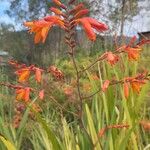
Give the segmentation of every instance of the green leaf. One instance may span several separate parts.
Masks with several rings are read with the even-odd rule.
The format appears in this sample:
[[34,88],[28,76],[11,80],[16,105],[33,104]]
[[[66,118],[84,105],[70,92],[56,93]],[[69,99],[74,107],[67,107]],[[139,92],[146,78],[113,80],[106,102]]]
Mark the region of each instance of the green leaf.
[[0,138],[3,143],[7,148],[7,150],[16,150],[15,146],[9,141],[2,136],[0,134]]

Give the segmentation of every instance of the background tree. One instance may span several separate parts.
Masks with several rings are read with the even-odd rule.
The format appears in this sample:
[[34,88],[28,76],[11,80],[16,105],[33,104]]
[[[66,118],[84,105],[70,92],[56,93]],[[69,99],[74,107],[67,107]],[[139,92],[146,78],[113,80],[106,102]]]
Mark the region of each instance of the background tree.
[[110,32],[113,33],[119,30],[118,29],[120,26],[120,34],[122,35],[124,31],[124,25],[125,21],[132,21],[133,17],[137,15],[141,8],[139,7],[138,2],[141,0],[115,0],[111,1],[101,0],[89,0],[91,7],[92,15],[93,15],[100,19],[106,21],[104,22],[110,23]]

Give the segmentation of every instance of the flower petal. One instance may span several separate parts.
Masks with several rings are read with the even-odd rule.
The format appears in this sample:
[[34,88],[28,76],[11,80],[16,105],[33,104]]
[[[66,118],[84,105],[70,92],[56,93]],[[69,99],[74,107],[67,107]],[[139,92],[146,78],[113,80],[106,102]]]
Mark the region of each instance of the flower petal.
[[123,87],[124,93],[126,100],[129,96],[129,84],[126,82],[124,82]]
[[35,68],[35,77],[36,81],[40,83],[42,78],[42,70],[39,68]]
[[91,41],[95,41],[96,39],[96,35],[93,30],[91,25],[88,20],[84,19],[86,18],[80,18],[82,19],[77,19],[76,21],[77,23],[81,23],[88,37]]
[[109,80],[105,80],[103,85],[102,86],[102,91],[105,92],[109,86],[110,82]]
[[93,28],[94,28],[98,31],[103,31],[108,30],[108,26],[103,23],[100,22],[93,18],[89,17],[85,17],[85,19],[87,19]]
[[39,93],[39,97],[42,101],[44,97],[44,90],[41,90]]
[[25,102],[29,101],[30,96],[30,92],[31,88],[30,87],[26,87],[25,89],[25,93],[24,98]]

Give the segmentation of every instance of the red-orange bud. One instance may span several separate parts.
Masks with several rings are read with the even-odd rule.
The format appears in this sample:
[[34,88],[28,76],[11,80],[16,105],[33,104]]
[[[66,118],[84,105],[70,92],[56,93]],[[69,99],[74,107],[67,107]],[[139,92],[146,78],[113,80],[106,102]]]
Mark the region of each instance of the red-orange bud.
[[110,82],[109,80],[105,80],[103,85],[102,86],[102,91],[105,92],[109,86]]
[[129,96],[129,84],[126,82],[125,81],[123,87],[125,98],[127,99]]
[[39,97],[42,101],[44,98],[44,90],[41,90],[39,93]]
[[90,12],[89,11],[88,9],[82,9],[84,10],[80,10],[77,14],[75,14],[74,18],[76,19],[82,17]]
[[70,14],[74,14],[80,10],[84,8],[84,4],[83,3],[79,3],[81,4],[78,4],[75,8],[70,11]]

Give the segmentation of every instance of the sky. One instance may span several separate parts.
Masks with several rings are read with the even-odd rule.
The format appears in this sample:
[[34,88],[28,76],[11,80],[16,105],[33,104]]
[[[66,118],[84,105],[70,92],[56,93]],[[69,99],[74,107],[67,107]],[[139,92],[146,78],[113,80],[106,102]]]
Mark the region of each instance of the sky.
[[12,20],[6,15],[4,13],[5,10],[9,9],[10,4],[9,1],[2,1],[0,0],[0,22],[12,23]]
[[[149,11],[147,10],[148,11],[142,10],[144,11],[141,11],[138,15],[133,18],[133,22],[126,22],[125,25],[125,32],[123,32],[127,35],[131,35],[130,36],[137,34],[137,32],[139,32],[150,31],[150,9]],[[4,22],[8,24],[10,23],[14,24],[16,28],[16,30],[20,30],[22,28],[21,25],[15,25],[15,22],[13,18],[11,18],[3,12],[5,12],[5,10],[9,9],[10,3],[11,0],[0,0],[0,22]],[[144,4],[142,0],[141,1],[139,4],[140,6],[149,5],[150,7],[150,0],[145,0],[145,2]]]

